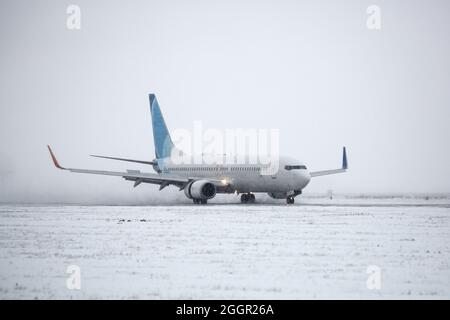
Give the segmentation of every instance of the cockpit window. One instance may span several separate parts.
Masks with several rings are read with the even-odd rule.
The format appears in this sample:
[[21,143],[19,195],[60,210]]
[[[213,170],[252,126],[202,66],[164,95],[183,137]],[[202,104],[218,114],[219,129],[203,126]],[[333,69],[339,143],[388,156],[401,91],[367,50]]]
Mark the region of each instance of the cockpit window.
[[305,170],[307,169],[306,166],[302,165],[286,165],[285,168],[287,170],[305,169]]

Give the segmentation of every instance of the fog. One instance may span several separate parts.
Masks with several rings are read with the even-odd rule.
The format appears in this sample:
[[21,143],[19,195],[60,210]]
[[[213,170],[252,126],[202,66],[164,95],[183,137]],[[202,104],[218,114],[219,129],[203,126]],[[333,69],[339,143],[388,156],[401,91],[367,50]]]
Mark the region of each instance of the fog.
[[[448,144],[450,133],[450,26],[448,1],[83,1],[22,1],[3,0],[0,5],[1,68],[0,79],[0,201],[90,203],[95,202],[160,203],[184,198],[183,194],[170,187],[159,192],[157,186],[141,185],[133,190],[132,183],[119,178],[62,172],[53,167],[45,145],[51,144],[62,166],[111,170],[138,169],[152,172],[152,167],[92,158],[88,154],[100,154],[146,160],[153,160],[154,152],[148,98],[150,91],[156,94],[169,129],[192,129],[194,121],[201,121],[205,128],[249,128],[280,129],[280,153],[302,159],[311,171],[340,167],[342,146],[347,146],[350,170],[345,174],[313,179],[307,188],[307,192],[388,193],[427,193],[450,192],[450,154]],[[368,30],[366,9],[373,3],[381,8],[381,30]],[[66,8],[75,3],[81,10],[81,30],[68,30]]]

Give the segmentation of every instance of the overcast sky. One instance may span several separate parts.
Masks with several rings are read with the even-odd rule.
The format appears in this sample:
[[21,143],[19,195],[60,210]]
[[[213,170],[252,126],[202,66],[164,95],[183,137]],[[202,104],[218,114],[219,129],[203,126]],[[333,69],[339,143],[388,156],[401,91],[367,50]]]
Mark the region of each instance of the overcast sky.
[[[208,128],[280,128],[280,152],[305,161],[310,170],[332,169],[341,164],[341,146],[347,145],[350,169],[347,174],[315,178],[308,187],[308,192],[324,192],[330,188],[338,192],[450,192],[450,155],[448,142],[450,135],[450,34],[450,1],[196,1],[42,1],[2,0],[0,6],[1,67],[0,80],[0,201],[69,201],[117,197],[130,200],[158,197],[157,186],[144,185],[132,190],[131,183],[118,178],[72,174],[56,170],[51,164],[45,144],[51,144],[62,165],[98,169],[152,169],[144,166],[95,159],[87,156],[92,153],[152,160],[154,152],[147,93],[156,93],[169,128],[193,129],[193,122],[199,120]],[[68,30],[66,9],[73,3],[81,8],[81,30]],[[366,9],[373,3],[381,8],[381,30],[368,30]],[[167,188],[164,194],[177,194],[176,190]]]

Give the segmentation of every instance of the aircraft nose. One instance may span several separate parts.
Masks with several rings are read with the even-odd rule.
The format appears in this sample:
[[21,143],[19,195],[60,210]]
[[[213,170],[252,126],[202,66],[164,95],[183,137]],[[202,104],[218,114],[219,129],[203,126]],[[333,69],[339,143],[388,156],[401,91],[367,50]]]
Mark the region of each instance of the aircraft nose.
[[308,171],[306,170],[300,170],[298,173],[298,180],[300,187],[300,189],[302,189],[308,185],[311,179],[311,177]]

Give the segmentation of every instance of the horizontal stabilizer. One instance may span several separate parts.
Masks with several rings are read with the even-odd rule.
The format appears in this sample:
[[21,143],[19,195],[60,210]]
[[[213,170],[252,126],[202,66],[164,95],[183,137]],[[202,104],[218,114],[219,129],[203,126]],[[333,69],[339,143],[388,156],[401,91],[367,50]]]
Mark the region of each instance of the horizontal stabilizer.
[[129,159],[113,157],[106,156],[92,155],[90,156],[94,157],[108,159],[123,161],[138,163],[151,165],[155,165],[158,164],[154,161],[147,161],[139,160]]

